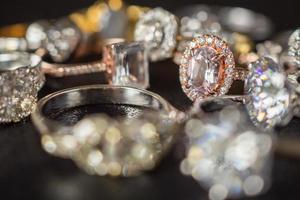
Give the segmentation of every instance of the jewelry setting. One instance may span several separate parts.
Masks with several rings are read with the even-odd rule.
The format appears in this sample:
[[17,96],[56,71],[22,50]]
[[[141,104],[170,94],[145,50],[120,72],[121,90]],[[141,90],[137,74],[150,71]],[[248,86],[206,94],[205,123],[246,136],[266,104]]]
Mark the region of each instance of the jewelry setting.
[[18,122],[25,117],[31,114],[34,108],[37,101],[37,94],[43,85],[45,79],[40,67],[41,59],[39,56],[33,54],[25,53],[13,52],[15,53],[6,53],[0,54],[0,119],[0,123]]
[[189,45],[186,49],[182,58],[180,68],[180,80],[183,90],[187,95],[193,101],[198,98],[204,98],[210,96],[215,96],[225,94],[228,90],[232,83],[234,77],[233,72],[235,68],[235,64],[233,54],[226,43],[223,40],[216,36],[210,35],[203,35],[194,39]]

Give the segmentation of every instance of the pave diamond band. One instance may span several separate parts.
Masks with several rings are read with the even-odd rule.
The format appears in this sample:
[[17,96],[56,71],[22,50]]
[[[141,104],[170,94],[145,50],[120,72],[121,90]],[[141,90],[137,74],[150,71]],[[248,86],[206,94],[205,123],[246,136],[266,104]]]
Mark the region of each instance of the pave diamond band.
[[35,106],[37,99],[37,94],[39,90],[42,86],[44,82],[44,76],[41,70],[40,65],[41,60],[39,56],[33,54],[23,53],[13,52],[15,53],[6,53],[0,54],[0,119],[0,123],[18,122],[19,121],[30,114],[33,110]]

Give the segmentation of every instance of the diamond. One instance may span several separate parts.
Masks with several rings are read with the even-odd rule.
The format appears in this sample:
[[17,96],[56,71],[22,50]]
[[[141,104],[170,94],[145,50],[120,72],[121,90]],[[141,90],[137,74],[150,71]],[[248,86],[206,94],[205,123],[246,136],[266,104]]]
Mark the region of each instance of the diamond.
[[65,18],[54,21],[46,21],[44,20],[33,23],[28,27],[26,34],[26,39],[28,43],[29,48],[34,50],[40,48],[45,48],[53,60],[53,61],[57,62],[61,62],[66,61],[75,50],[78,45],[81,38],[81,34],[79,29],[73,22]]
[[[203,188],[208,189],[210,193],[214,191],[216,186],[221,187],[223,191],[224,195],[221,199],[234,198],[260,194],[267,188],[270,181],[270,159],[272,151],[272,139],[270,135],[265,133],[257,132],[256,127],[249,121],[241,103],[238,103],[224,98],[218,97],[213,99],[198,101],[194,104],[194,108],[189,113],[190,117],[185,126],[185,130],[188,140],[186,144],[187,150],[186,156],[181,165],[181,171],[186,175],[192,176]],[[247,183],[254,177],[259,180],[261,184],[250,187]]]
[[288,86],[286,78],[279,66],[275,61],[268,57],[262,57],[254,63],[249,64],[249,73],[245,81],[245,92],[247,96],[246,101],[246,107],[248,111],[250,117],[254,124],[263,129],[271,129],[276,125],[285,124],[291,117],[291,106],[292,102],[291,95],[292,91]]
[[[115,175],[129,176],[136,175],[146,170],[152,169],[163,155],[169,148],[174,138],[174,134],[179,125],[169,117],[164,112],[160,113],[150,111],[137,119],[119,118],[118,120],[99,114],[85,117],[85,118],[77,123],[76,126],[84,121],[89,121],[89,123],[93,123],[93,128],[92,132],[98,132],[98,129],[101,128],[101,124],[98,124],[103,118],[109,122],[109,126],[102,128],[98,142],[91,144],[84,143],[79,147],[79,151],[71,155],[79,166],[89,173],[101,175],[107,175],[117,176]],[[111,167],[112,162],[118,165],[118,173],[109,173],[116,167]],[[109,169],[104,173],[99,173],[99,166],[105,166]]]
[[140,41],[145,42],[145,47],[147,48],[151,61],[155,61],[164,59],[172,56],[173,51],[176,45],[176,39],[178,26],[177,21],[175,16],[169,12],[161,8],[156,8],[147,12],[143,15],[141,17],[137,23],[134,34],[135,41]]
[[134,86],[133,87],[145,88],[149,87],[149,77],[148,64],[148,60],[145,48],[143,43],[139,42],[125,43],[127,42],[118,43],[107,45],[104,50],[104,61],[108,66],[110,70],[109,76],[111,76],[110,80],[112,80],[112,85]]
[[[229,68],[234,68],[234,63],[232,60],[232,53],[224,42],[224,46],[227,50],[225,55],[221,49],[216,48],[212,42],[214,40],[223,42],[221,39],[215,36],[208,35],[204,35],[207,41],[212,41],[205,44],[201,45],[197,39],[195,39],[196,45],[194,47],[190,45],[186,48],[185,55],[182,59],[182,63],[180,66],[180,75],[185,77],[187,79],[187,83],[182,85],[183,88],[189,88],[187,95],[191,100],[195,100],[195,98],[202,98],[210,96],[222,94],[227,92],[229,88],[232,81],[232,76],[233,70],[226,70]],[[188,69],[186,73],[182,72],[185,67]]]
[[34,63],[38,56],[25,53],[16,53],[4,54],[0,54],[0,69],[5,70],[0,72],[0,81],[1,85],[0,90],[0,123],[18,122],[19,121],[30,114],[33,110],[35,106],[37,99],[37,94],[39,90],[42,86],[44,82],[44,75],[39,67],[38,63]]
[[298,65],[299,63],[300,65],[300,29],[298,29],[294,31],[291,35],[288,42],[289,49],[288,50],[288,55],[294,57]]

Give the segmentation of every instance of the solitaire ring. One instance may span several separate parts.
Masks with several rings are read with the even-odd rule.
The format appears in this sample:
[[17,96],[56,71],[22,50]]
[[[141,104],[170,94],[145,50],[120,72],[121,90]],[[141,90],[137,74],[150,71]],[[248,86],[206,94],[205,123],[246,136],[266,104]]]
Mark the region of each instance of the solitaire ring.
[[[167,151],[172,143],[179,128],[179,122],[182,116],[182,113],[173,108],[168,102],[158,95],[148,91],[136,88],[118,86],[102,85],[90,85],[67,89],[53,93],[39,100],[36,110],[32,114],[32,119],[34,124],[41,134],[43,147],[48,153],[65,158],[71,158],[77,163],[79,167],[91,174],[118,176],[132,176],[153,168]],[[91,106],[93,106],[93,115],[82,116],[71,122],[64,122],[60,114],[64,116],[68,115],[68,110]],[[125,110],[125,116],[119,117],[109,117],[101,113],[95,114],[95,107],[101,108],[106,106],[114,106]],[[143,110],[137,112],[133,108]]]
[[42,68],[44,73],[52,76],[59,77],[75,75],[98,72],[105,72],[108,78],[110,84],[115,85],[132,86],[142,88],[147,88],[149,85],[148,58],[145,49],[144,44],[140,42],[123,42],[123,39],[116,38],[114,39],[107,40],[108,44],[104,45],[103,50],[103,56],[102,60],[94,62],[84,64],[62,64],[42,62]]

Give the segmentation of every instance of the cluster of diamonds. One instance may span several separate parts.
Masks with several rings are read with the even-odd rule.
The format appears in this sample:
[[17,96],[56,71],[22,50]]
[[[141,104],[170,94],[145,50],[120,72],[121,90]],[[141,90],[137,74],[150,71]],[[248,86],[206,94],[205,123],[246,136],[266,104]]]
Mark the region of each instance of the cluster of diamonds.
[[[233,81],[233,77],[235,65],[233,54],[226,42],[217,36],[213,35],[204,34],[197,37],[192,40],[186,48],[182,57],[180,67],[180,79],[181,85],[183,90],[187,95],[193,101],[198,98],[205,98],[211,96],[216,96],[221,95],[227,93]],[[202,75],[202,85],[197,86],[193,83],[193,79],[197,79],[199,75]],[[200,49],[203,49],[202,53],[205,55],[196,55],[195,52]],[[209,77],[214,80],[210,82],[211,86],[205,83]],[[210,70],[214,70],[214,74],[208,74],[207,71]],[[209,57],[209,51],[214,51],[215,53]],[[202,70],[202,74],[195,74],[195,72],[199,73],[200,70]],[[201,64],[199,60],[199,56],[202,58]],[[215,62],[217,62],[219,66],[214,66]],[[208,66],[205,70],[203,65]],[[216,67],[216,70],[211,68]]]
[[102,176],[106,175],[115,176],[130,176],[137,175],[143,171],[152,169],[170,146],[174,138],[174,133],[178,129],[175,122],[165,115],[161,115],[156,112],[150,113],[146,116],[142,116],[137,119],[113,119],[105,115],[99,114],[88,116],[76,123],[68,132],[73,134],[65,134],[58,133],[50,135],[43,135],[42,144],[44,148],[48,153],[64,157],[72,158],[78,165],[88,173]]
[[289,47],[288,51],[288,55],[294,57],[298,65],[299,63],[300,65],[300,29],[298,29],[294,31],[291,35],[288,42]]
[[246,196],[251,196],[259,194],[267,187],[269,180],[268,170],[270,167],[269,159],[271,154],[272,144],[272,139],[268,134],[258,133],[252,123],[247,120],[246,113],[234,103],[227,104],[224,99],[214,99],[209,105],[215,105],[214,112],[207,111],[203,111],[200,105],[195,111],[185,125],[185,131],[189,140],[187,147],[186,157],[182,162],[180,167],[183,174],[190,175],[202,185],[205,189],[209,190],[209,198],[215,200],[221,200],[229,198],[236,198]]
[[53,61],[58,62],[62,62],[67,60],[74,51],[78,45],[81,38],[81,33],[79,29],[73,22],[66,18],[65,18],[54,21],[39,21],[31,24],[28,28],[26,34],[26,39],[28,43],[29,48],[34,49],[42,48],[46,49],[49,54],[53,60]]
[[246,101],[246,106],[249,115],[254,124],[263,129],[270,129],[279,124],[286,122],[291,116],[292,93],[287,83],[286,77],[277,63],[269,57],[262,57],[254,63],[249,64],[249,73],[247,78],[245,81],[245,92],[247,96]]
[[0,123],[18,122],[19,121],[30,114],[33,110],[36,104],[37,98],[37,92],[42,86],[44,82],[44,76],[39,67],[32,68],[28,67],[25,67],[10,71],[0,72]]
[[178,30],[178,24],[177,20],[175,16],[169,12],[161,8],[155,8],[143,14],[140,18],[135,28],[134,37],[135,41],[141,41],[145,42],[145,45],[148,50],[149,56],[151,61],[155,61],[160,60],[171,57],[176,46],[176,38]]

